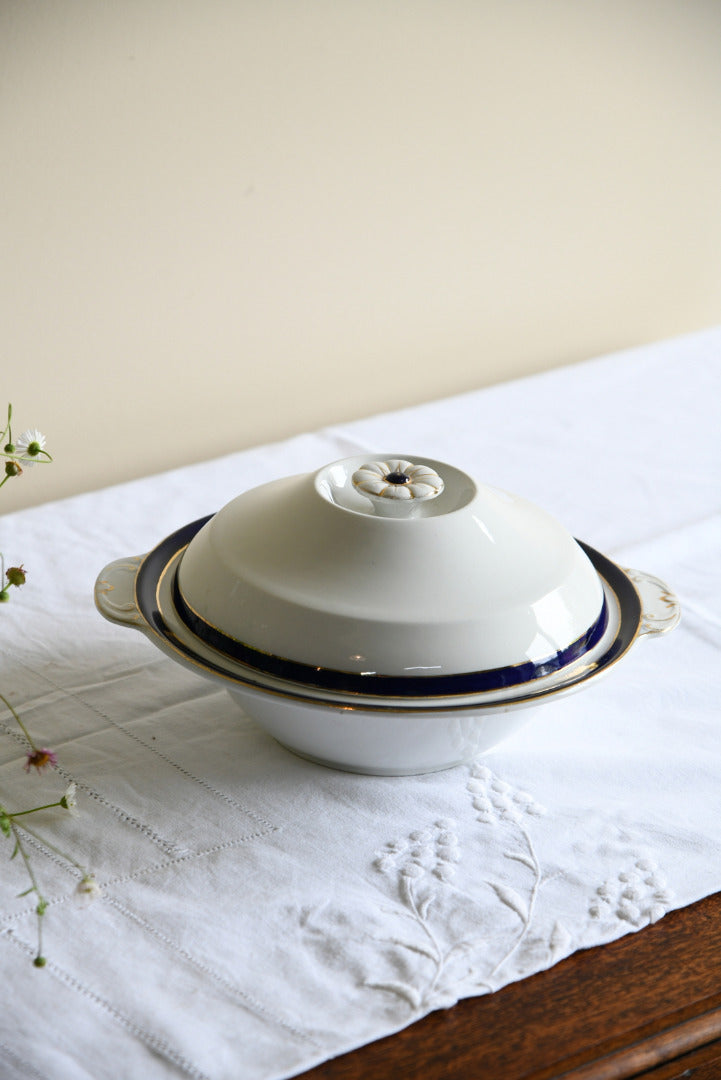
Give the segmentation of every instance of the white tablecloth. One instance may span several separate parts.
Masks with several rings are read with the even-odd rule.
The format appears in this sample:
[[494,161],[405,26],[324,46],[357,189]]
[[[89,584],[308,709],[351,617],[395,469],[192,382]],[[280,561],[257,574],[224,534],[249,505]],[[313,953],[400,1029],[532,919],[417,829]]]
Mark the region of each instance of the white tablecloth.
[[[20,860],[1,864],[0,953],[5,991],[0,1018],[0,1072],[5,1080],[166,1080],[170,1078],[274,1080],[404,1027],[428,1012],[525,977],[576,951],[637,930],[671,910],[721,889],[720,619],[721,603],[721,334],[721,328],[305,436],[1,518],[0,543],[8,565],[24,561],[29,582],[1,611],[3,656],[0,689],[60,763],[43,781],[21,769],[25,748],[6,710],[0,716],[0,790],[13,807],[74,778],[78,787],[78,816],[54,810],[35,827],[94,870],[104,895],[88,908],[72,900],[77,874],[41,842],[33,845],[36,867],[50,904],[45,920],[46,968],[34,968],[35,919]],[[294,757],[245,718],[224,692],[162,656],[141,634],[106,623],[93,608],[93,583],[102,567],[116,557],[142,553],[180,525],[213,511],[250,485],[366,450],[426,455],[457,464],[481,479],[525,496],[556,514],[572,533],[619,562],[663,577],[682,599],[683,622],[672,634],[637,645],[609,676],[587,690],[529,713],[528,727],[472,765],[421,777],[377,778],[335,772]]]

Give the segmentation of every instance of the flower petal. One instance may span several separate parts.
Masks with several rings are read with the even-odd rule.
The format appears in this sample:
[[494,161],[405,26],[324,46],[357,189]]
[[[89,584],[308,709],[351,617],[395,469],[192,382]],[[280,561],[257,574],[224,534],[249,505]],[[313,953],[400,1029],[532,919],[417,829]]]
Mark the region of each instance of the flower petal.
[[383,497],[398,500],[410,500],[412,495],[409,489],[409,485],[392,484],[388,484],[382,493]]
[[436,494],[437,489],[432,485],[425,483],[410,482],[406,487],[414,498],[426,498],[432,495]]

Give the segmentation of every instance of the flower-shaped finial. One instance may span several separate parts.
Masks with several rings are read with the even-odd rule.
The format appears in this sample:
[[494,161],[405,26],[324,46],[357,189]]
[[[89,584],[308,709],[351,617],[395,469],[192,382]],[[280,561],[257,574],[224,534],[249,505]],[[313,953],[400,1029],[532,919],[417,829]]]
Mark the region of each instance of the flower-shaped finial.
[[385,502],[384,509],[390,509],[390,505],[408,504],[430,500],[440,495],[444,488],[444,483],[441,477],[427,465],[414,463],[401,459],[392,459],[385,461],[377,461],[364,464],[354,473],[352,478],[355,488],[368,497],[379,507]]

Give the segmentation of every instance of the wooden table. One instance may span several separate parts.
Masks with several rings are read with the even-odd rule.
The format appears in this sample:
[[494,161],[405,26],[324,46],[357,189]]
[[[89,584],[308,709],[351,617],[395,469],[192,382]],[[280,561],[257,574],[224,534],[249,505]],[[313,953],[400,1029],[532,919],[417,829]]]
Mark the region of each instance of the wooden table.
[[328,1062],[303,1074],[303,1080],[486,1080],[617,1080],[634,1077],[662,1080],[717,1080],[721,1077],[721,893],[671,913],[656,924],[605,946],[578,952],[551,969],[508,986],[490,996],[467,999],[448,1010],[435,1012],[403,1031]]

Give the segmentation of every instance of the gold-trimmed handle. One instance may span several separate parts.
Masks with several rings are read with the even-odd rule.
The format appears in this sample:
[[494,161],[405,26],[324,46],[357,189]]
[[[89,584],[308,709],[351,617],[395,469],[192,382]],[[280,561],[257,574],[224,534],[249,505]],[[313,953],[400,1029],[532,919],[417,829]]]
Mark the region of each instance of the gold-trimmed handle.
[[636,589],[640,599],[642,608],[642,617],[639,633],[652,636],[663,634],[675,628],[679,622],[681,614],[679,599],[662,579],[645,572],[626,568],[626,573]]
[[94,591],[95,604],[100,613],[109,621],[139,629],[146,629],[147,623],[136,604],[135,593],[135,582],[138,569],[145,556],[140,555],[116,560],[106,566],[96,580]]

